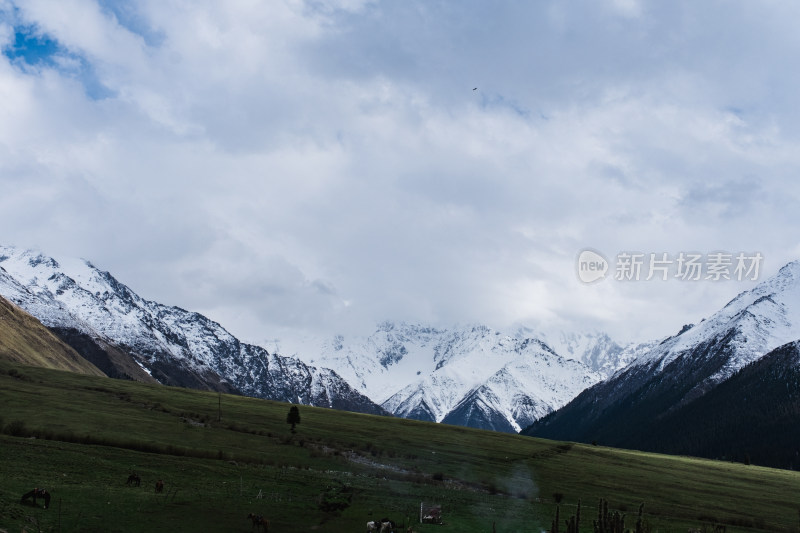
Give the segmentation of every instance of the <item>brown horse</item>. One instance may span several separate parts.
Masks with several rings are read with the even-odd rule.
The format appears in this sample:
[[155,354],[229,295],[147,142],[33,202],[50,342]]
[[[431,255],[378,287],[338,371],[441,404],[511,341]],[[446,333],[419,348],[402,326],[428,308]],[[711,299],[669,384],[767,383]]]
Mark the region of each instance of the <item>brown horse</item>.
[[158,493],[162,493],[164,488],[164,483],[163,481],[159,479],[156,483],[155,486],[155,492]]
[[247,517],[252,521],[252,529],[254,530],[257,528],[263,532],[268,533],[270,524],[269,520],[262,516],[251,513]]

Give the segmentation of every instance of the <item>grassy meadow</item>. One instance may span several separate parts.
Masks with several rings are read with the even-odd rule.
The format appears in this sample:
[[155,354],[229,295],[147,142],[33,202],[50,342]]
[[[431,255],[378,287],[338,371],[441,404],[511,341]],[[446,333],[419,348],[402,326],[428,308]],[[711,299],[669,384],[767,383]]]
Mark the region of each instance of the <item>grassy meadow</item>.
[[[626,516],[626,527],[634,528],[640,503],[644,502],[645,525],[653,532],[686,532],[690,527],[713,531],[714,525],[724,525],[727,532],[800,532],[800,473],[682,457],[674,457],[544,440],[443,425],[300,406],[301,421],[294,435],[285,420],[290,404],[75,374],[0,361],[0,532],[95,532],[252,531],[247,513],[263,514],[271,521],[271,532],[316,531],[338,533],[366,531],[366,520],[387,517],[418,532],[537,532],[549,530],[560,499],[561,530],[581,499],[581,532],[591,532],[600,497]],[[445,525],[418,524],[420,501],[441,503]],[[45,487],[53,494],[50,509],[20,504],[20,496],[35,487]],[[127,486],[126,479],[134,471],[143,479],[140,487]],[[158,479],[164,480],[164,493],[156,494],[153,487]]]

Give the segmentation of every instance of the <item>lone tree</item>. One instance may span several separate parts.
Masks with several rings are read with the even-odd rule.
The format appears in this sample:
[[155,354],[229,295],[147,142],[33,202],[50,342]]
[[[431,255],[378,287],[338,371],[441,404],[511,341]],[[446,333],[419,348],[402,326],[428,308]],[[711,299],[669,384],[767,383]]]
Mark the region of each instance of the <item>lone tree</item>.
[[300,416],[299,411],[297,406],[292,406],[289,411],[287,417],[287,423],[291,425],[291,432],[294,433],[296,432],[296,424],[300,424]]

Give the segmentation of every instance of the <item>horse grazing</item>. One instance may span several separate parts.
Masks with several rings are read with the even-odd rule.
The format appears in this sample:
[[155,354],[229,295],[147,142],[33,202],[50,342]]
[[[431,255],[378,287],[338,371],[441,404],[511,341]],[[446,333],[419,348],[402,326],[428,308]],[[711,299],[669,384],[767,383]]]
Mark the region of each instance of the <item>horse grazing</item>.
[[248,517],[252,522],[252,529],[257,529],[263,531],[266,533],[268,533],[269,529],[270,523],[265,517],[261,515],[257,515],[253,513],[249,513]]
[[29,498],[32,498],[32,503],[35,507],[37,498],[44,498],[45,502],[44,507],[46,510],[49,506],[51,497],[50,493],[46,490],[42,488],[35,488],[22,496],[20,503],[25,504]]
[[140,476],[135,473],[134,473],[130,475],[129,476],[126,483],[127,485],[136,486],[140,486],[141,480]]
[[156,483],[155,486],[155,492],[158,493],[162,493],[164,488],[164,483],[163,481],[159,479]]

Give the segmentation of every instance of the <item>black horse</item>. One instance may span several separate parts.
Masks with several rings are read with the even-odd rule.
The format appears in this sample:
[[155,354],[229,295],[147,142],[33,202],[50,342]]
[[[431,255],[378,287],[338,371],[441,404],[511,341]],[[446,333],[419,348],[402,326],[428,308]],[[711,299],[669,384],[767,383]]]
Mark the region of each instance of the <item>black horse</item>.
[[32,498],[32,503],[35,507],[37,498],[44,498],[45,502],[44,507],[46,510],[49,506],[51,497],[50,493],[46,490],[42,488],[35,488],[22,496],[20,503],[25,504],[27,500]]
[[134,473],[130,475],[129,476],[126,483],[128,485],[136,486],[140,486],[141,480],[140,476],[138,474]]

